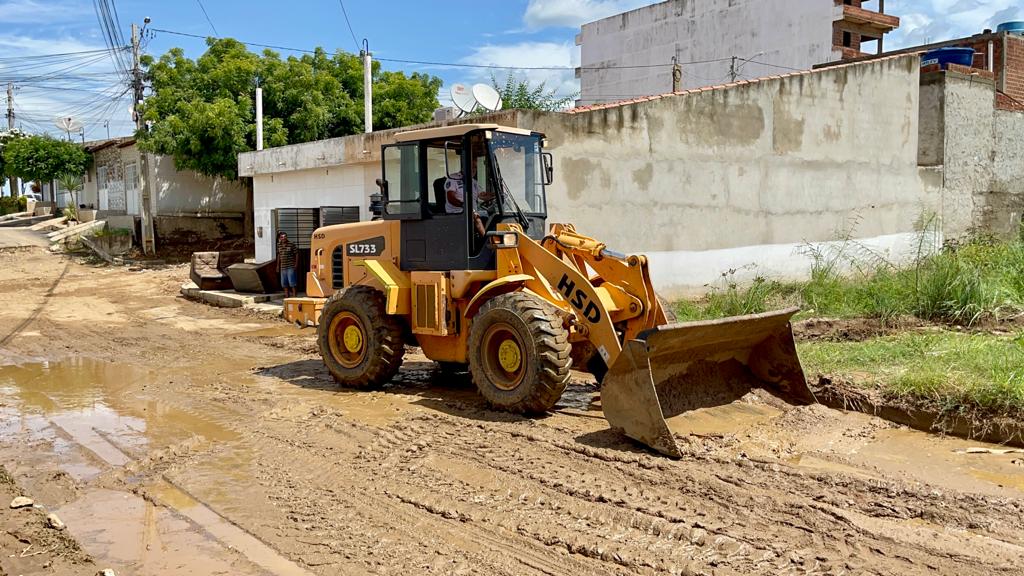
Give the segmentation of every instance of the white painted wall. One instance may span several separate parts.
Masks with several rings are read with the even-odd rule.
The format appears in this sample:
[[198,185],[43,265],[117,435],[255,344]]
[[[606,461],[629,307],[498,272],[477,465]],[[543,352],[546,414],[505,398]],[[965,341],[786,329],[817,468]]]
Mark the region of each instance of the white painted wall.
[[806,277],[812,263],[797,247],[808,244],[836,242],[847,236],[887,256],[899,257],[915,236],[915,225],[924,212],[941,209],[940,190],[925,186],[917,164],[919,58],[904,56],[804,73],[745,85],[569,114],[521,113],[519,123],[547,134],[555,160],[556,180],[548,192],[550,222],[572,221],[580,232],[599,238],[615,250],[652,255],[655,284],[665,292],[692,293],[716,282],[724,272],[736,269],[735,280],[743,282],[762,274],[791,278]]
[[253,176],[254,222],[256,229],[256,261],[261,262],[275,258],[273,210],[277,208],[318,208],[324,206],[359,206],[361,219],[369,220],[371,216],[368,210],[369,195],[376,190],[375,179],[379,177],[379,164],[374,162],[340,165],[267,174],[257,174]]
[[[581,106],[672,91],[672,71],[670,66],[624,69],[586,70],[587,67],[668,65],[674,56],[683,64],[684,89],[721,84],[729,81],[730,61],[684,64],[737,57],[748,58],[763,51],[755,60],[795,69],[809,69],[814,65],[839,59],[833,52],[833,21],[841,17],[841,7],[834,6],[834,0],[670,0],[583,25],[581,37]],[[743,65],[738,80],[783,74],[791,70],[749,63]]]
[[[175,166],[173,158],[169,156],[150,155],[148,163],[154,188],[151,192],[155,207],[155,215],[160,216],[219,214],[244,214],[246,207],[246,190],[242,182],[204,176],[189,170],[179,171]],[[135,158],[139,157],[136,150]]]

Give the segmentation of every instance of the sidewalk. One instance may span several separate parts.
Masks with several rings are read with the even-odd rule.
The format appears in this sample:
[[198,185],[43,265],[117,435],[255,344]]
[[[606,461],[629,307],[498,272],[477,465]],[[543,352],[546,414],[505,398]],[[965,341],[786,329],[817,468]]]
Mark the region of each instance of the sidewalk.
[[50,246],[46,237],[38,233],[21,228],[0,228],[0,249],[34,246],[43,247]]

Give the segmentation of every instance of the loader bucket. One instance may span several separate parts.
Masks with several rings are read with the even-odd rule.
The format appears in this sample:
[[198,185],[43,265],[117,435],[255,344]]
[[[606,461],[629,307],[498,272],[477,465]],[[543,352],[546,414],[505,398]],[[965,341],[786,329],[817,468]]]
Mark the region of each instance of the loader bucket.
[[789,319],[800,309],[791,309],[714,320],[664,325],[641,333],[637,339],[626,341],[621,354],[610,368],[602,383],[601,402],[604,415],[612,427],[666,455],[677,458],[683,456],[665,419],[694,409],[726,404],[741,397],[754,387],[762,387],[796,404],[811,404],[816,400],[807,385],[796,351]]

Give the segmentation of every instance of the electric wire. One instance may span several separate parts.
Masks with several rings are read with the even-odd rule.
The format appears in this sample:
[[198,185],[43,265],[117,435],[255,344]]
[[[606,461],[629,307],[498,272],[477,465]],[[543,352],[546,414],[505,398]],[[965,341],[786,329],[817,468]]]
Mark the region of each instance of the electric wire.
[[343,15],[357,52],[360,50],[358,41],[351,25],[343,0],[338,0]]
[[206,20],[210,26],[213,31],[215,36],[220,36],[215,26],[209,16],[201,0],[196,0]]
[[[628,69],[664,68],[671,68],[673,63],[636,65],[575,67],[569,66],[511,66],[488,64],[478,64],[417,60],[377,57],[377,61],[430,66],[466,68],[487,69],[513,70],[561,71],[588,70]],[[316,50],[236,40],[241,43],[250,46],[303,53],[315,54]],[[152,28],[152,32],[202,39],[208,38],[202,35],[162,29]],[[687,65],[711,63],[732,60],[730,57],[677,63],[681,65]]]

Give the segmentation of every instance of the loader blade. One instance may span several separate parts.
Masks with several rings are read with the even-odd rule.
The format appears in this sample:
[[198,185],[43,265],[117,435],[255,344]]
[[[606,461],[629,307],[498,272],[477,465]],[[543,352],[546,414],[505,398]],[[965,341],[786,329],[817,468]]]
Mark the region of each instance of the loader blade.
[[637,339],[625,342],[622,353],[610,368],[602,383],[601,402],[604,415],[612,427],[666,455],[679,458],[682,454],[665,419],[694,409],[726,404],[741,397],[754,387],[762,387],[794,404],[814,403],[815,398],[806,383],[793,338],[789,319],[800,309],[793,308],[771,312],[706,321],[670,324],[641,333]]

